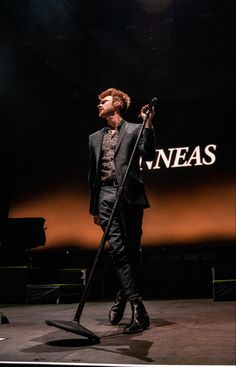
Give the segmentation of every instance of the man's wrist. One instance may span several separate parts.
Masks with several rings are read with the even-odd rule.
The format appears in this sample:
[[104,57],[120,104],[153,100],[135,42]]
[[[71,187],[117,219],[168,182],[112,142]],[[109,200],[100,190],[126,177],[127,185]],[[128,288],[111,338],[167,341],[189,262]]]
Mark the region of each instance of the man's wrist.
[[153,126],[152,121],[147,121],[145,124],[145,128],[149,129],[153,129]]

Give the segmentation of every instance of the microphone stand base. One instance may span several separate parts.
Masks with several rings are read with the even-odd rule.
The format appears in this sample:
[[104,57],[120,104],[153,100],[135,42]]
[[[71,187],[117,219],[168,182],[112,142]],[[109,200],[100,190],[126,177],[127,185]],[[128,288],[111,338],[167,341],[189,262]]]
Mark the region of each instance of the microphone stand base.
[[76,321],[69,321],[51,320],[47,320],[45,321],[48,326],[54,326],[61,329],[83,336],[88,338],[90,342],[95,344],[100,342],[100,338],[95,334],[83,326],[78,322]]

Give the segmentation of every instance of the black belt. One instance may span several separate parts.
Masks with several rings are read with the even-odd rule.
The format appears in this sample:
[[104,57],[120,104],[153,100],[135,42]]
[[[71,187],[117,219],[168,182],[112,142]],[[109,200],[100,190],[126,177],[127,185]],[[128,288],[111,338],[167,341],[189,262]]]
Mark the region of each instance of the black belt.
[[102,181],[101,184],[102,187],[107,186],[111,186],[115,187],[119,186],[117,181],[115,180],[109,180],[105,181]]

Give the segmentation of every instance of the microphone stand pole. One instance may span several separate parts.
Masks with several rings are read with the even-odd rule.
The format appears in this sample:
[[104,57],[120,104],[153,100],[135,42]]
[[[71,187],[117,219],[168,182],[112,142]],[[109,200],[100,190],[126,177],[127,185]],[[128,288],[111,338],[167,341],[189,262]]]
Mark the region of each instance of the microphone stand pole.
[[111,214],[110,218],[99,245],[96,256],[89,275],[87,283],[81,297],[81,299],[73,320],[71,321],[47,320],[45,321],[47,325],[56,327],[76,334],[81,335],[86,337],[92,342],[98,343],[100,340],[100,338],[92,332],[80,324],[80,319],[91,288],[93,278],[95,269],[101,254],[105,246],[110,228],[124,188],[129,172],[133,159],[135,153],[141,137],[147,120],[150,113],[152,107],[156,101],[156,98],[154,98],[149,106],[142,124],[128,164],[126,171],[121,184],[118,189],[116,198]]

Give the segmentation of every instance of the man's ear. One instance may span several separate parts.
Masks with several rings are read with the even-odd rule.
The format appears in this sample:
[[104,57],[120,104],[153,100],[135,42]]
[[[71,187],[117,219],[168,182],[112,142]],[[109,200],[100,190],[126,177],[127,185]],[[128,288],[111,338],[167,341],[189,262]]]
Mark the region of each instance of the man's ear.
[[121,110],[122,104],[120,100],[115,100],[114,102],[113,100],[113,104],[115,107],[119,107]]

